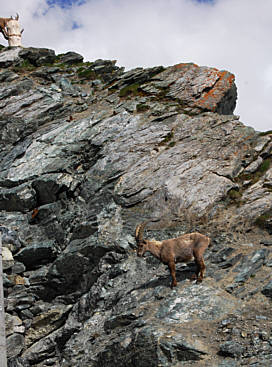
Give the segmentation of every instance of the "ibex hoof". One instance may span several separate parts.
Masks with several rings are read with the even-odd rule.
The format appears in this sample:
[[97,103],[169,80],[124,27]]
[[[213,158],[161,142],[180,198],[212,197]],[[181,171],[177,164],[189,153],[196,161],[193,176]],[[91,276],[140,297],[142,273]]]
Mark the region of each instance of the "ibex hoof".
[[177,286],[177,282],[171,284],[171,289],[172,289]]

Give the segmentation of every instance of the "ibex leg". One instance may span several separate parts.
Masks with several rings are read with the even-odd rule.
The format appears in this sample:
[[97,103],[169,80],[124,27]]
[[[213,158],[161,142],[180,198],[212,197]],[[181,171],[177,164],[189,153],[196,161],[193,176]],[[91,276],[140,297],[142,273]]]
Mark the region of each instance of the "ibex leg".
[[170,262],[168,265],[172,279],[171,288],[175,287],[176,285],[177,287],[176,274],[176,267],[175,262]]
[[196,270],[196,274],[195,278],[197,279],[197,282],[202,282],[203,278],[204,278],[204,274],[206,267],[204,262],[203,257],[196,256],[198,257],[195,257]]

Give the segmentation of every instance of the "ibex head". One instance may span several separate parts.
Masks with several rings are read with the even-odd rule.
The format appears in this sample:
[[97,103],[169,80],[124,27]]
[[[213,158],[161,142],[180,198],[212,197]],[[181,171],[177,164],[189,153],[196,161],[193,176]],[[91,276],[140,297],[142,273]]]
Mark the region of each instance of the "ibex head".
[[15,18],[12,17],[6,22],[5,27],[5,34],[4,36],[7,40],[8,38],[9,46],[21,46],[21,38],[23,30],[20,25],[18,21],[19,17],[18,13]]
[[143,239],[144,229],[146,225],[149,221],[146,221],[141,224],[137,226],[135,232],[135,236],[137,244],[137,255],[141,257],[143,256],[147,249],[146,250],[147,245],[147,241]]
[[136,227],[135,236],[137,244],[137,254],[140,258],[141,257],[146,253],[144,252],[149,251],[149,247],[153,244],[153,245],[156,244],[157,245],[161,243],[159,241],[151,240],[145,240],[143,237],[145,226],[150,222],[156,222],[161,220],[159,218],[157,219],[148,220],[144,222]]
[[148,249],[148,242],[145,240],[144,240],[138,244],[137,251],[137,256],[142,257],[143,257],[143,256]]

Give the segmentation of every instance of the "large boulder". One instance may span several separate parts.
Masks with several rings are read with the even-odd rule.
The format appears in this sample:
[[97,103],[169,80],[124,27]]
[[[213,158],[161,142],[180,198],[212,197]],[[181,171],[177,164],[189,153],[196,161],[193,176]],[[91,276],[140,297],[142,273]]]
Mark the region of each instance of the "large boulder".
[[20,47],[16,47],[14,48],[5,48],[0,51],[0,67],[5,68],[17,63],[20,61],[19,52],[20,54],[21,49]]
[[35,66],[40,66],[46,64],[52,64],[55,60],[56,58],[55,51],[50,49],[44,48],[35,48],[29,47],[31,48],[26,48],[22,49],[19,53],[19,57],[27,61],[31,64]]
[[72,64],[82,63],[83,61],[83,56],[75,52],[71,52],[71,51],[57,56],[57,59],[59,63]]

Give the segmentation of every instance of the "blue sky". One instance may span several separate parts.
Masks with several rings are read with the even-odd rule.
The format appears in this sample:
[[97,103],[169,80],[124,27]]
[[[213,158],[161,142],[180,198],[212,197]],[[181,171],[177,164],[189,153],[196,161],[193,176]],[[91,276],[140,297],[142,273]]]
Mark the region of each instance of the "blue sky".
[[[77,5],[79,6],[85,3],[87,1],[85,0],[47,0],[47,4],[50,6],[56,5],[62,7],[60,8],[64,8],[71,7],[73,5]],[[202,0],[198,0],[196,1],[200,1]],[[203,0],[206,1],[208,0]]]
[[[79,6],[87,2],[89,0],[47,0],[47,4],[50,6],[55,6],[53,5],[59,6],[62,8],[67,8],[73,6],[71,5],[75,5]],[[200,3],[212,4],[217,0],[191,0]]]
[[[62,7],[70,6],[74,4],[80,5],[88,0],[47,0],[47,3],[50,5],[56,4]],[[212,3],[216,0],[193,0],[200,3]]]
[[[86,61],[91,61],[99,58],[117,60],[117,65],[130,69],[139,66],[146,67],[161,65],[167,66],[183,62],[193,62],[199,65],[214,67],[220,70],[227,70],[235,74],[238,91],[238,102],[235,113],[240,115],[240,120],[258,130],[272,130],[272,121],[270,109],[272,92],[272,51],[271,44],[272,24],[271,20],[272,8],[272,0],[214,0],[22,0],[9,0],[1,3],[1,16],[6,17],[19,13],[21,25],[24,29],[22,42],[24,46],[43,47],[54,49],[58,53],[75,51],[83,55]],[[3,37],[0,44],[7,44]]]

